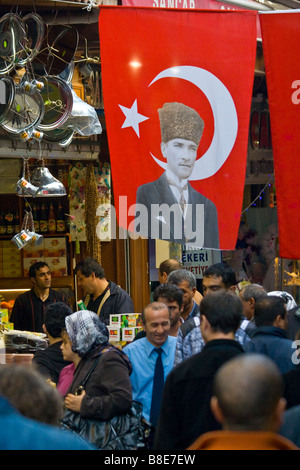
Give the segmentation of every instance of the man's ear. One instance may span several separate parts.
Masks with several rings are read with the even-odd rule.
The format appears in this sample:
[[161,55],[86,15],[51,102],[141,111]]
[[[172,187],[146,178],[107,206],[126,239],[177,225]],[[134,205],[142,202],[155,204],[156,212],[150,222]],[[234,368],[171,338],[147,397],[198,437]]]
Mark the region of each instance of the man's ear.
[[252,296],[249,301],[250,303],[250,307],[254,312],[255,306],[255,300]]
[[221,424],[224,422],[224,416],[222,411],[219,406],[217,397],[216,396],[212,396],[210,402],[210,404],[211,410],[216,420]]
[[282,318],[281,315],[277,315],[277,316],[273,323],[273,326],[284,329],[285,327],[285,318]]
[[161,152],[164,158],[167,158],[165,154],[166,150],[166,143],[162,142],[161,143]]
[[232,286],[230,286],[229,288],[229,292],[230,291],[233,293],[237,292],[236,291],[236,285]]
[[286,407],[286,403],[287,403],[286,399],[282,397],[278,402],[276,406],[273,414],[274,428],[276,432],[277,432],[283,423],[284,418],[284,414]]
[[197,290],[196,287],[194,287],[190,290],[192,290],[192,296],[194,297]]
[[45,324],[42,325],[43,332],[47,335],[48,335],[47,330]]

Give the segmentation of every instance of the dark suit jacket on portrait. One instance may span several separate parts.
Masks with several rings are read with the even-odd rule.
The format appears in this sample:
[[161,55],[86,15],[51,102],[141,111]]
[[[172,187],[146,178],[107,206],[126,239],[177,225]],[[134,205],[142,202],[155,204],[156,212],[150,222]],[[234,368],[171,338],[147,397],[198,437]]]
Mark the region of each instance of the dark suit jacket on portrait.
[[[179,206],[167,181],[165,171],[158,180],[145,184],[138,187],[136,201],[137,204],[142,204],[148,209],[148,229],[147,233],[143,233],[137,222],[136,229],[138,234],[151,238],[151,224],[155,223],[160,225],[160,235],[163,226],[166,225],[163,220],[158,221],[151,218],[151,205],[156,204],[160,205],[165,204],[169,206],[176,204],[178,205],[178,215],[179,213]],[[196,220],[196,204],[204,204],[204,240],[203,247],[208,248],[219,248],[219,241],[218,220],[216,207],[214,203],[197,191],[188,183],[189,200],[187,201],[190,206],[186,215],[186,219],[192,220],[191,226],[194,233],[201,222]],[[160,236],[158,238],[173,242],[180,243],[192,242],[196,240],[186,238],[184,230],[184,218],[180,216],[183,229],[183,235],[180,239],[174,236],[174,221],[171,217],[170,225],[170,237]],[[136,218],[140,214],[136,211]]]

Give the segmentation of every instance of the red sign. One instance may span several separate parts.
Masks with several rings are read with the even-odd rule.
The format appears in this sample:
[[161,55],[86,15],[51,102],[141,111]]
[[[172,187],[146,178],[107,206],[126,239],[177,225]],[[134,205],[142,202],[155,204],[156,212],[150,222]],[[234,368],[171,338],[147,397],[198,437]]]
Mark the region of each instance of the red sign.
[[[224,2],[220,2],[217,0],[122,0],[122,6],[140,6],[145,7],[164,8],[187,9],[215,9],[217,10],[222,9],[237,10],[241,10],[246,9],[239,6]],[[258,8],[257,3],[250,0],[247,2]]]
[[[250,113],[256,49],[256,12],[244,11],[225,12],[160,10],[146,8],[100,7],[99,24],[104,105],[111,161],[115,208],[120,226],[144,235],[144,229],[151,226],[150,238],[162,238],[183,243],[196,237],[195,244],[207,248],[234,249],[241,215],[245,177]],[[176,204],[171,214],[163,210]],[[170,226],[176,224],[174,235]],[[173,235],[167,239],[168,229]],[[201,122],[205,125],[202,133]]]
[[278,218],[279,238],[279,252],[281,257],[295,259],[300,259],[300,225],[299,221],[300,199],[299,179],[300,165],[300,122],[299,118],[300,110],[300,26],[300,11],[296,12],[269,13],[260,15],[262,31],[264,57],[268,92],[275,177]]
[[[122,6],[138,6],[143,7],[162,8],[189,9],[193,10],[197,9],[206,10],[206,9],[213,10],[243,10],[252,9],[244,7],[232,3],[222,2],[218,0],[122,0]],[[247,4],[249,7],[253,6],[253,10],[260,10],[262,7],[262,5],[258,5],[257,1],[247,0]],[[257,18],[257,38],[261,39],[260,25],[258,15]]]

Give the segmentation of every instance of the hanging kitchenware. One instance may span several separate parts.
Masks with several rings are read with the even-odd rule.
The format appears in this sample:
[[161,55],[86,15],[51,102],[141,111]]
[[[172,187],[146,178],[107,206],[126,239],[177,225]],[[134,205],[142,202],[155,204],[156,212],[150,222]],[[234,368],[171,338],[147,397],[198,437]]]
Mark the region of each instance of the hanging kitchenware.
[[34,222],[31,207],[29,212],[25,211],[25,214],[20,232],[14,236],[11,240],[17,247],[19,250],[23,248],[30,243],[34,245],[40,245],[43,240],[43,235],[38,234],[34,230]]
[[41,196],[48,197],[64,196],[67,194],[64,185],[50,173],[50,171],[45,167],[43,159],[38,163],[40,163],[34,170],[31,176],[31,183],[39,188],[38,195],[40,198]]
[[50,131],[44,132],[43,139],[44,142],[49,143],[51,144],[56,143],[63,148],[69,146],[73,138],[74,134],[74,130],[70,129],[64,129],[60,127],[60,128],[55,129]]
[[71,90],[68,84],[58,77],[52,76],[39,77],[39,80],[44,83],[44,87],[40,93],[44,103],[44,115],[38,127],[38,128],[44,132],[50,131],[59,127],[67,120],[71,112],[73,104],[73,98]]
[[15,94],[13,102],[5,119],[1,126],[7,131],[14,134],[19,134],[20,138],[25,141],[31,137],[31,131],[37,128],[44,115],[44,102],[40,92],[35,89],[34,92],[30,86],[26,87],[29,82],[25,80],[15,87]]
[[15,85],[13,81],[10,77],[2,77],[0,80],[0,125],[4,122],[13,103],[15,95]]
[[35,57],[32,62],[32,67],[35,74],[39,76],[50,75],[58,75],[64,71],[73,60],[78,46],[79,36],[77,29],[72,26],[57,26],[48,26],[40,52]]
[[18,182],[17,183],[16,188],[16,192],[18,196],[23,196],[21,197],[29,196],[36,197],[38,193],[39,189],[38,187],[33,185],[30,181],[30,176],[28,158],[23,158],[23,172],[22,176]]
[[3,75],[9,73],[19,62],[21,55],[25,49],[26,37],[25,28],[20,17],[12,13],[8,13],[0,18],[0,74]]
[[34,13],[30,13],[23,17],[23,22],[25,30],[26,37],[25,46],[21,54],[18,62],[20,66],[24,66],[28,61],[32,61],[39,51],[42,45],[44,39],[45,29],[44,22],[38,14]]
[[102,127],[95,109],[91,106],[79,98],[72,88],[71,90],[73,98],[73,106],[70,115],[65,123],[60,127],[73,129],[77,133],[83,136],[88,136],[102,133]]

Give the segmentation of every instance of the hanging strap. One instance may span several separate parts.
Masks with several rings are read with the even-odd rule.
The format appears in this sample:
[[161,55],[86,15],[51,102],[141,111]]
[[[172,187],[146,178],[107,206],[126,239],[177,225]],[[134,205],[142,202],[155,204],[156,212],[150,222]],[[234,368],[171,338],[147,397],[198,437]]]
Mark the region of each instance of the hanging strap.
[[100,354],[96,360],[94,362],[88,373],[84,379],[75,391],[75,396],[79,395],[85,390],[85,386],[92,373],[94,370],[100,359],[102,354],[100,352]]

